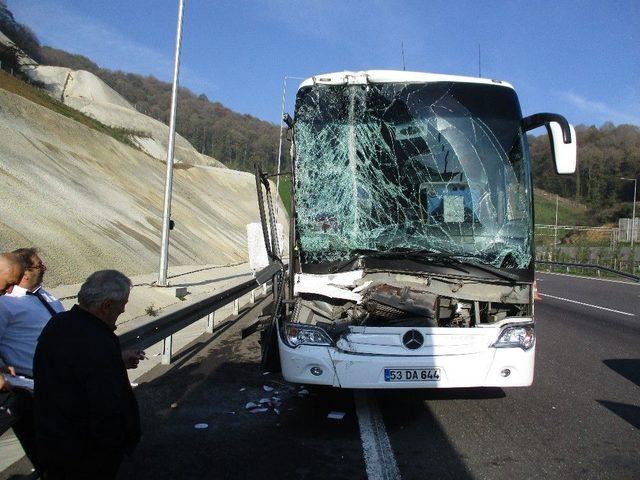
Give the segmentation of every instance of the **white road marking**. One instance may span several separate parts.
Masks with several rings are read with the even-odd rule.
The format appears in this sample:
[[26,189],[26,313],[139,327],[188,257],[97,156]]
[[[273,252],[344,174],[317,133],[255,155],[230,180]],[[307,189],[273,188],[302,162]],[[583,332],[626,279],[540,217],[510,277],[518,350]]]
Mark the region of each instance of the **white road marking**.
[[600,306],[590,304],[582,302],[561,297],[559,297],[547,294],[539,293],[543,297],[547,297],[560,300],[593,308],[612,312],[624,315],[631,316],[636,316],[635,314],[621,311]]
[[401,476],[395,458],[378,406],[373,396],[365,391],[354,390],[354,397],[360,432],[367,475],[368,480],[400,480]]
[[[565,276],[579,279],[600,281],[604,282],[619,283],[623,284],[640,286],[640,283],[632,281],[631,279],[627,280],[620,280],[608,279],[596,277],[592,277],[562,273],[554,272],[547,272],[538,270],[540,271],[536,271],[536,275],[540,274],[545,275],[554,275]],[[541,281],[541,278],[536,280]]]

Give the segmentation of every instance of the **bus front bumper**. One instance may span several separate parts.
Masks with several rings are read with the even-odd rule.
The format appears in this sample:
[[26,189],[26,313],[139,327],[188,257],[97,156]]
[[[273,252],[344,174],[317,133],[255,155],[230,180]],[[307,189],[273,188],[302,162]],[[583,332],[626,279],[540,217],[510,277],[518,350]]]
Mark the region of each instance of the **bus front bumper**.
[[[285,344],[279,336],[279,350],[283,376],[289,383],[325,385],[343,388],[367,389],[430,388],[494,387],[523,387],[532,385],[535,360],[535,346],[527,351],[517,347],[509,348],[497,348],[489,347],[482,352],[456,355],[400,356],[392,355],[357,354],[341,351],[334,347],[301,345],[293,349]],[[400,370],[411,373],[419,378],[425,376],[429,372],[438,372],[432,379],[391,381],[389,372]]]

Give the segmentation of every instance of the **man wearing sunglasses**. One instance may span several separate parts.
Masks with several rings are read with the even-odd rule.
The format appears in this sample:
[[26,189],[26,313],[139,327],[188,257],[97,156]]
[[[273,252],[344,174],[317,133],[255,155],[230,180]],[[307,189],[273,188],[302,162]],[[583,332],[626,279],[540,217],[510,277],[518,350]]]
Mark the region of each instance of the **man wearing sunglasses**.
[[[26,265],[18,284],[9,289],[6,295],[0,297],[0,358],[7,367],[5,369],[9,374],[33,378],[33,360],[38,338],[44,327],[53,315],[65,310],[62,304],[42,286],[46,266],[40,257],[36,248],[22,248],[11,252]],[[10,395],[3,399],[4,412],[10,413],[10,423],[27,456],[35,468],[39,471],[36,451],[35,434],[33,419],[33,397],[31,392],[22,388],[13,388]],[[11,384],[12,376],[5,375],[4,380]]]

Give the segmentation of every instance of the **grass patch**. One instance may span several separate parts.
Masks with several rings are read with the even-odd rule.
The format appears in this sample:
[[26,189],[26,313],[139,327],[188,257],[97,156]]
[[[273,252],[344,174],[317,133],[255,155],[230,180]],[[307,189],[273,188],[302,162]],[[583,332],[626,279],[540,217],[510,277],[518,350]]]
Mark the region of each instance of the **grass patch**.
[[107,135],[131,147],[139,149],[130,139],[130,135],[143,136],[149,136],[142,132],[136,132],[121,128],[111,127],[76,110],[55,99],[43,91],[26,83],[4,71],[0,70],[0,88],[15,94],[64,116],[72,119],[92,129]]
[[291,177],[283,175],[280,178],[279,189],[279,193],[280,197],[289,216],[291,215],[291,206],[292,186]]
[[[558,208],[558,225],[587,225],[590,223],[587,207],[576,202],[559,197]],[[555,195],[536,189],[534,191],[534,202],[535,224],[550,225],[555,224],[555,210],[556,208]]]

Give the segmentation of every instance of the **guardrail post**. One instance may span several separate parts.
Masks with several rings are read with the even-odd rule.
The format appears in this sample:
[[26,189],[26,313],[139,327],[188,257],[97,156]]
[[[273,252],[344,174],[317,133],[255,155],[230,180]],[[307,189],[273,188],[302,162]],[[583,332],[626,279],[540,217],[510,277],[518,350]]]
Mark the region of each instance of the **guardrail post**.
[[234,300],[233,309],[233,313],[234,315],[238,315],[239,313],[239,299],[235,299],[237,300]]
[[172,357],[172,336],[168,336],[170,337],[165,338],[163,344],[163,350],[161,362],[164,365],[168,365],[171,363]]
[[208,333],[212,334],[215,326],[215,311],[210,313],[209,313],[206,318],[207,320],[206,325],[205,332]]

